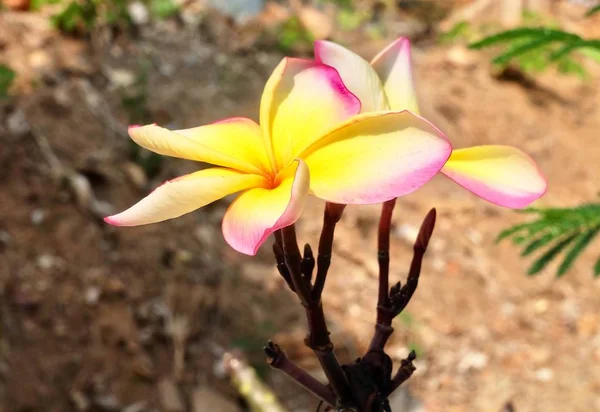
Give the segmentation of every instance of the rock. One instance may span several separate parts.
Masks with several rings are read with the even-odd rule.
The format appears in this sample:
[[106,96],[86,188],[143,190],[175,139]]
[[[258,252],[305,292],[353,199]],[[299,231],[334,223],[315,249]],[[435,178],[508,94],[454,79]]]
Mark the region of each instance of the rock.
[[194,390],[192,394],[192,399],[191,403],[193,412],[219,411],[220,412],[239,412],[240,408],[233,402],[207,387],[199,387]]
[[393,234],[403,240],[408,244],[412,246],[416,240],[420,229],[416,226],[409,224],[403,224],[396,228],[393,232]]
[[465,354],[461,359],[458,364],[458,370],[463,373],[472,370],[482,370],[487,366],[489,361],[488,357],[485,353],[474,351],[470,351]]
[[[164,412],[185,412],[185,407],[180,393],[177,387],[173,381],[169,379],[162,379],[157,385],[159,401],[161,405]],[[212,410],[210,409],[204,409],[207,410]]]
[[139,189],[143,189],[147,186],[148,182],[146,174],[143,168],[139,165],[133,162],[129,162],[124,166],[124,171],[127,177],[134,186]]
[[447,54],[447,59],[448,63],[456,67],[461,68],[470,68],[476,66],[477,62],[476,54],[472,51],[463,46],[458,45],[452,47]]
[[101,292],[100,288],[93,286],[86,288],[84,295],[85,302],[89,305],[94,305],[98,302]]
[[35,209],[31,212],[30,217],[30,219],[31,223],[37,226],[40,225],[43,221],[45,217],[46,213],[43,209]]
[[150,23],[150,14],[148,9],[144,3],[140,1],[136,1],[131,3],[127,6],[127,11],[132,20],[134,24],[139,25],[144,25]]
[[94,407],[98,409],[103,412],[116,412],[121,410],[121,405],[117,397],[113,394],[109,394],[105,395],[98,395],[94,397],[93,401]]
[[43,254],[39,256],[38,256],[36,260],[37,265],[40,269],[45,270],[49,270],[60,264],[60,259],[54,256],[47,254]]
[[87,411],[90,407],[90,402],[88,399],[82,392],[78,391],[73,391],[70,395],[71,400],[75,407],[78,411]]
[[538,369],[535,373],[535,379],[541,382],[550,382],[554,377],[554,373],[552,369],[548,368],[540,368],[542,369]]
[[7,248],[12,242],[12,237],[7,231],[1,230],[0,231],[0,252],[1,252]]
[[21,110],[17,109],[7,117],[6,124],[8,131],[13,137],[18,138],[22,138],[30,132],[30,126],[26,118],[25,113]]
[[132,86],[136,81],[136,74],[132,71],[126,69],[114,68],[107,68],[104,72],[108,78],[113,88],[118,89],[126,88]]

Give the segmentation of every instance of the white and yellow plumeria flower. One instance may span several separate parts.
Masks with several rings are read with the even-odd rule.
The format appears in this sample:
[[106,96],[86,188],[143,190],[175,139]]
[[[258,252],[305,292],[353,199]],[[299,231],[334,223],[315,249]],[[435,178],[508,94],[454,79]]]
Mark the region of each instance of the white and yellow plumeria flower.
[[[348,89],[361,100],[363,113],[385,110],[408,110],[417,115],[419,111],[413,80],[411,64],[410,43],[407,38],[399,38],[380,52],[370,63],[348,49],[329,41],[315,41],[315,57],[317,61],[336,68]],[[533,160],[519,149],[510,146],[496,145],[486,145],[454,150],[441,172],[457,183],[481,198],[498,205],[514,208],[523,208],[546,193],[547,182]]]
[[159,154],[210,163],[216,166],[168,181],[132,207],[123,212],[105,219],[107,223],[118,226],[132,226],[153,223],[181,216],[235,192],[241,192],[225,213],[222,228],[225,239],[235,250],[253,255],[270,234],[281,228],[292,224],[299,218],[309,192],[326,201],[348,204],[379,203],[414,191],[438,173],[451,153],[451,146],[441,132],[424,120],[407,112],[386,111],[360,114],[361,104],[358,98],[347,89],[336,70],[332,67],[308,60],[286,58],[276,68],[267,83],[261,100],[260,125],[247,118],[233,118],[200,127],[173,131],[154,125],[129,128],[129,134],[137,144]]

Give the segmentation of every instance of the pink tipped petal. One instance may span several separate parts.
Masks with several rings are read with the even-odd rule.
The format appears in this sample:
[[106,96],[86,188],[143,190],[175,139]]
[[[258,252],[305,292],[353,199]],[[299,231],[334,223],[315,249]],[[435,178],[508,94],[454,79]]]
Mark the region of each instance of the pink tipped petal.
[[310,169],[311,177],[311,189],[315,196],[332,202],[346,204],[363,204],[378,203],[413,192],[435,176],[440,170],[450,155],[452,148],[444,135],[427,121],[409,112],[368,113],[357,116],[345,123],[309,148],[302,156]]
[[352,93],[358,97],[362,105],[362,112],[379,111],[389,109],[386,97],[381,82],[378,75],[373,69],[370,64],[361,57],[342,46],[332,42],[324,40],[319,40],[314,42],[314,49],[315,59],[319,62],[334,67],[339,73],[345,85]]
[[129,134],[134,141],[141,146],[158,154],[204,162],[220,166],[229,167],[249,173],[260,173],[268,167],[267,156],[263,146],[260,127],[250,119],[236,119],[235,121],[213,124],[195,128],[176,131],[172,131],[153,124],[128,129]]
[[419,113],[417,98],[413,80],[411,59],[410,42],[407,38],[401,37],[389,45],[383,50],[372,60],[371,65],[377,73],[382,81],[387,99],[392,110],[409,110],[414,113]]
[[476,195],[492,203],[502,206],[513,208],[522,208],[527,206],[544,194],[547,188],[547,182],[534,161],[526,154],[515,147],[490,145],[491,146],[478,146],[466,149],[454,150],[450,158],[442,170],[445,175]]
[[222,228],[225,239],[235,250],[248,255],[254,255],[272,232],[295,223],[304,209],[309,187],[309,172],[305,163],[299,160],[281,172],[282,178],[277,187],[270,189],[258,188],[249,190],[241,194],[231,205],[228,209],[223,220]]
[[197,209],[232,193],[251,188],[264,186],[268,183],[262,176],[245,174],[230,169],[210,168],[177,178],[166,182],[136,204],[128,209],[116,215],[105,218],[105,222],[115,226],[134,226],[154,223],[178,217]]
[[284,58],[268,81],[262,96],[260,122],[264,135],[269,137],[269,144],[273,151],[273,161],[279,170],[288,165],[303,150],[324,134],[328,130],[360,111],[360,102],[344,85],[336,70],[330,67],[308,60]]

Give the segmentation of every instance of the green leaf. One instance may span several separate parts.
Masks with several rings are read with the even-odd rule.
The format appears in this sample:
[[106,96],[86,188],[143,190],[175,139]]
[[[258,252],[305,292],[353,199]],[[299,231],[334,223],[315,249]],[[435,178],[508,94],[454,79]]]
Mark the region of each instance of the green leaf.
[[600,275],[600,259],[599,257],[594,266],[594,275],[595,277],[599,277]]
[[565,274],[572,265],[575,260],[583,251],[600,231],[600,225],[594,229],[579,235],[577,240],[565,257],[565,258],[558,269],[557,274],[559,277]]
[[509,237],[523,230],[531,225],[531,223],[525,223],[523,224],[519,224],[504,230],[498,235],[495,241],[497,243],[498,243],[504,239]]
[[547,37],[543,37],[541,38],[535,39],[526,43],[512,48],[507,52],[498,56],[491,61],[495,64],[505,64],[514,58],[533,50],[538,49],[557,40]]
[[534,275],[538,273],[545,268],[550,261],[551,261],[563,250],[571,243],[575,240],[578,234],[573,235],[569,236],[558,243],[550,249],[543,255],[535,261],[533,263],[528,270],[528,275]]
[[550,232],[530,242],[528,246],[522,251],[521,256],[525,257],[529,255],[540,248],[549,244],[553,240],[557,238],[561,234],[557,233]]
[[16,76],[16,73],[11,69],[8,66],[0,64],[0,99],[8,97],[8,92],[10,87]]
[[172,0],[152,0],[150,6],[151,11],[153,15],[164,19],[169,17],[175,14],[179,10],[179,6]]
[[600,4],[593,7],[586,12],[585,17],[589,17],[595,14],[600,12]]
[[582,40],[584,39],[568,43],[559,49],[554,52],[550,55],[550,60],[553,61],[557,60],[571,53],[576,49],[581,48],[589,48],[596,49],[600,50],[600,40]]
[[513,40],[527,38],[538,38],[542,37],[556,41],[560,40],[565,41],[571,40],[572,41],[580,39],[580,37],[574,34],[558,30],[547,28],[519,28],[517,29],[505,31],[485,38],[477,42],[470,44],[468,48],[475,49],[479,49],[500,43],[504,43]]

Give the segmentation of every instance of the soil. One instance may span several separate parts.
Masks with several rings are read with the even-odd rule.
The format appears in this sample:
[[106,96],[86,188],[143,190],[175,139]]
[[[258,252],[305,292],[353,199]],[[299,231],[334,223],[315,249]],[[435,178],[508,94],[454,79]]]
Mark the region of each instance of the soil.
[[[261,87],[283,55],[265,46],[227,51],[203,31],[170,19],[142,29],[137,37],[96,35],[92,42],[60,36],[34,14],[6,12],[0,19],[0,52],[18,72],[18,95],[0,105],[0,410],[8,412],[67,411],[169,411],[160,382],[174,382],[186,409],[196,411],[191,392],[202,386],[237,402],[238,395],[217,367],[223,351],[239,348],[290,411],[316,411],[317,403],[285,378],[265,367],[261,346],[271,337],[295,360],[319,377],[318,364],[301,343],[305,328],[301,307],[277,274],[267,245],[253,259],[232,251],[221,238],[220,225],[227,199],[175,220],[138,228],[112,228],[103,223],[100,216],[128,207],[162,181],[197,169],[199,165],[175,159],[155,159],[142,154],[133,162],[125,126],[135,118],[184,128],[231,116],[257,117]],[[513,407],[517,412],[600,411],[600,283],[590,272],[600,249],[597,244],[588,249],[567,276],[557,279],[552,265],[537,277],[526,277],[527,262],[509,242],[495,244],[494,239],[502,229],[527,217],[483,202],[441,176],[416,193],[399,199],[394,218],[392,279],[405,279],[416,229],[430,207],[437,207],[438,223],[425,261],[419,288],[406,313],[399,318],[388,351],[397,363],[413,348],[418,352],[417,371],[407,387],[424,411],[501,411]],[[548,72],[529,82],[499,80],[489,64],[489,55],[467,51],[461,46],[440,46],[427,42],[415,45],[415,71],[424,116],[444,130],[457,148],[492,143],[518,146],[534,157],[549,179],[549,190],[538,206],[571,206],[597,199],[600,156],[597,141],[600,128],[600,69],[590,65],[591,78],[585,81]],[[379,206],[348,207],[336,233],[335,254],[325,293],[325,309],[339,357],[348,361],[361,355],[372,333],[377,288],[375,240]],[[323,203],[313,198],[297,226],[301,240],[317,245]],[[356,38],[357,48],[369,58],[386,42]],[[133,92],[137,98],[134,109],[123,100]]]

